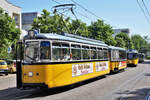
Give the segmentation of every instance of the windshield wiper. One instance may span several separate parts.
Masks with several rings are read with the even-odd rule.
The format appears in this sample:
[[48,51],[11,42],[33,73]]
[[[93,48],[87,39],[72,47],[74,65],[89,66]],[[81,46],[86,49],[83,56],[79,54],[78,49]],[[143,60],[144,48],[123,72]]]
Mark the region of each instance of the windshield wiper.
[[29,58],[33,61],[34,59],[31,57],[27,55],[24,55]]

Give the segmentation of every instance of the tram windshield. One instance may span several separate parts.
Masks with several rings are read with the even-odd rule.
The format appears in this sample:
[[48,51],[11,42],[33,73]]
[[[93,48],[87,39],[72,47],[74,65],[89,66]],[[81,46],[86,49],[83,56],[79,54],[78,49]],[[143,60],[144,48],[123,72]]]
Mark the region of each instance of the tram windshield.
[[50,51],[50,42],[48,41],[41,41],[40,46],[40,60],[50,60],[51,55],[49,54],[51,54]]
[[127,55],[128,59],[134,59],[138,58],[138,54],[136,53],[128,53],[128,57]]
[[46,60],[50,60],[51,58],[50,46],[50,42],[48,41],[40,41],[42,42],[38,41],[29,41],[27,42],[26,43],[25,51],[24,60],[27,62],[36,62],[42,60],[40,61]]
[[39,58],[39,48],[38,50],[39,46],[39,42],[37,41],[28,41],[30,42],[26,42],[25,52],[24,59],[26,62],[30,62],[37,61]]

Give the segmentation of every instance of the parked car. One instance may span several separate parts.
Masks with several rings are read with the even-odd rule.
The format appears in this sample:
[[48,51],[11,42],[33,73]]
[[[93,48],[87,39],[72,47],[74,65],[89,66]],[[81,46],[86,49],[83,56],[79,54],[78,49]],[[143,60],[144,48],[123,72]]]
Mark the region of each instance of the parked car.
[[16,61],[14,60],[9,60],[11,61],[7,61],[8,65],[8,69],[9,73],[15,73],[16,71]]
[[8,75],[8,67],[6,61],[2,60],[0,60],[0,74],[3,74]]

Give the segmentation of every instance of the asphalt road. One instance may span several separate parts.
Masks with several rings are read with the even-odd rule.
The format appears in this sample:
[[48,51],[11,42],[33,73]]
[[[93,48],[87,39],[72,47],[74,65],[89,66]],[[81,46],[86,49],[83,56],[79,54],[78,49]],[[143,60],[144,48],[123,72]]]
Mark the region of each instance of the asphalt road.
[[149,98],[150,92],[150,62],[146,61],[145,63],[140,64],[136,67],[129,67],[123,71],[120,72],[115,74],[107,75],[105,76],[107,77],[100,77],[93,79],[80,83],[77,84],[73,86],[70,86],[59,88],[44,90],[37,89],[27,90],[22,90],[16,89],[16,82],[15,78],[16,76],[15,74],[11,74],[7,76],[0,76],[0,100],[148,100],[150,97]]

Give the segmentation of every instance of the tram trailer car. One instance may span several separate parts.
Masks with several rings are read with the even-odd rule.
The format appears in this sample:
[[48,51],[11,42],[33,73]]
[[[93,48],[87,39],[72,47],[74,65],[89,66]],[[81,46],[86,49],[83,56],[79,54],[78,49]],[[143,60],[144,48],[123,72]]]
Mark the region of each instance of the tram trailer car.
[[61,35],[49,33],[50,34],[40,34],[34,35],[34,31],[30,31],[28,36],[25,37],[24,42],[20,42],[18,46],[23,49],[18,49],[22,51],[18,51],[16,52],[21,52],[20,56],[21,55],[23,54],[24,58],[17,58],[21,60],[19,61],[21,62],[17,62],[17,88],[36,87],[44,87],[51,88],[64,86],[73,84],[79,82],[110,73],[108,53],[108,46],[104,42],[79,36],[77,36],[69,34],[65,34]]
[[117,72],[122,69],[125,69],[127,66],[127,56],[126,49],[118,47],[110,46],[109,45],[109,50],[110,64],[110,71],[113,72]]
[[127,53],[127,66],[135,66],[136,67],[137,66],[139,61],[138,52],[135,50],[128,50]]
[[145,54],[144,53],[140,53],[138,54],[139,58],[139,63],[140,63],[144,62]]

